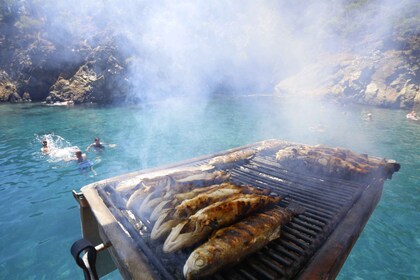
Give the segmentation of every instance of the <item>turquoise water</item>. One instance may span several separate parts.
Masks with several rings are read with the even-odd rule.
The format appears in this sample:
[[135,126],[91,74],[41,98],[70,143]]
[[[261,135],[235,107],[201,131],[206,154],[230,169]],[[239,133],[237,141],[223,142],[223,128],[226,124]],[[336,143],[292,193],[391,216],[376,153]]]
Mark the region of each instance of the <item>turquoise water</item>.
[[[309,102],[305,103],[286,102],[272,97],[239,99],[231,98],[217,98],[203,102],[183,102],[172,100],[153,105],[128,107],[62,107],[33,104],[0,104],[0,279],[83,279],[82,272],[76,267],[69,253],[70,244],[81,237],[78,207],[71,194],[72,189],[77,190],[89,183],[135,170],[152,167],[222,150],[269,138],[276,138],[308,144],[322,144],[344,147],[372,155],[395,159],[403,166],[393,179],[385,182],[383,196],[341,271],[338,279],[420,279],[420,211],[420,124],[407,121],[405,117],[406,111],[359,107],[338,107]],[[71,147],[76,146],[84,150],[98,135],[102,141],[117,145],[102,153],[90,152],[86,156],[93,162],[96,174],[90,171],[81,173],[74,162],[63,161]],[[55,154],[50,156],[42,154],[40,140],[46,137],[56,146]],[[367,112],[373,113],[373,121],[365,121]],[[120,279],[119,273],[112,273],[107,279]]]

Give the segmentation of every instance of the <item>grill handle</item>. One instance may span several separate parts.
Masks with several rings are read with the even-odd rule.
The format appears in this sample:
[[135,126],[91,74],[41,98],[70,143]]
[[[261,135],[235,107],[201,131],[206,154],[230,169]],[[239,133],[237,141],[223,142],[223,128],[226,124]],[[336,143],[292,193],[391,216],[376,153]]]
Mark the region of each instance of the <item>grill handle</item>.
[[85,280],[98,280],[99,278],[96,269],[96,261],[97,253],[111,246],[111,244],[101,244],[95,247],[86,239],[81,239],[75,242],[74,242],[71,248],[71,253],[76,262],[77,265],[82,268],[83,272],[84,272]]

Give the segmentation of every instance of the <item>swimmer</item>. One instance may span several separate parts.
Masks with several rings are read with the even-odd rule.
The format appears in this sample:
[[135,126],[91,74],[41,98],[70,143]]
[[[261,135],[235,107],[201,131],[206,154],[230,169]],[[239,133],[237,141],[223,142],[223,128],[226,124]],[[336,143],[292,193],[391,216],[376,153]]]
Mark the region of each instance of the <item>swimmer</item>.
[[45,154],[48,154],[49,153],[49,149],[47,140],[43,140],[42,152]]
[[107,145],[112,148],[116,146],[115,144],[111,144],[101,143],[100,138],[96,137],[98,138],[95,138],[93,143],[88,146],[86,150],[88,152],[92,147],[96,149],[95,150],[99,151],[100,150],[104,150],[105,148],[104,144],[105,145]]
[[86,154],[81,154],[83,153],[79,150],[75,152],[75,158],[72,158],[78,161],[76,162],[81,163],[83,162],[88,160],[87,159]]
[[412,111],[408,114],[406,116],[407,119],[414,120],[416,121],[420,119],[417,118],[416,112],[414,110]]
[[93,163],[88,160],[86,156],[86,154],[84,154],[79,150],[75,152],[75,158],[72,158],[76,160],[77,160],[78,166],[80,170],[80,171],[84,171],[84,170],[89,168],[94,174],[95,175],[97,174],[93,168]]
[[367,120],[370,121],[372,120],[372,115],[373,114],[369,113],[367,115]]

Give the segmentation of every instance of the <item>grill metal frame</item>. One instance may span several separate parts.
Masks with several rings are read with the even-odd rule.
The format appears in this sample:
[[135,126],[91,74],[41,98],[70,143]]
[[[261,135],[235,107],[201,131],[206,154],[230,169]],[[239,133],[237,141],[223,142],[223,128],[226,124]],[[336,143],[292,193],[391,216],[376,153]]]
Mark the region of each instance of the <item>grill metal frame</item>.
[[[285,206],[291,201],[295,201],[306,209],[304,213],[296,217],[283,228],[281,237],[273,241],[258,252],[249,257],[236,266],[213,276],[212,279],[330,279],[336,276],[367,221],[379,201],[382,191],[384,180],[380,175],[368,181],[355,182],[344,180],[318,177],[294,172],[282,167],[270,156],[256,156],[249,162],[239,165],[232,169],[231,182],[247,184],[257,187],[266,188],[286,197],[279,205]],[[169,265],[176,263],[170,258],[185,258],[185,255],[169,254],[168,260],[162,259],[161,247],[146,238],[151,229],[148,221],[138,221],[116,205],[115,196],[110,195],[113,191],[112,186],[125,179],[155,171],[184,166],[201,164],[216,156],[259,146],[260,142],[211,155],[205,156],[158,168],[150,169],[112,178],[88,185],[81,190],[89,204],[92,215],[96,218],[100,239],[104,242],[111,242],[112,246],[109,251],[116,265],[125,279],[182,279],[182,266],[173,268]]]

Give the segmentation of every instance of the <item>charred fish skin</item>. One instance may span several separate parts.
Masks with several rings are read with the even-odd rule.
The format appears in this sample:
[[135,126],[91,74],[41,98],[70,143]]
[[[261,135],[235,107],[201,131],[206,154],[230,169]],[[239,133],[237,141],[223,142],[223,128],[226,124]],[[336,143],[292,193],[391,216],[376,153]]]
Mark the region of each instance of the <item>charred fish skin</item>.
[[268,195],[267,191],[263,191],[249,186],[238,186],[231,183],[223,183],[212,189],[206,192],[199,194],[191,199],[185,200],[175,207],[176,211],[174,216],[181,218],[187,218],[195,213],[199,210],[213,203],[225,200],[234,195],[239,193],[250,194],[254,193],[255,194]]
[[[156,222],[152,230],[151,237],[153,240],[168,236],[167,235],[173,227],[198,211],[214,202],[223,200],[241,191],[240,187],[227,183],[223,183],[223,184],[207,187],[205,192],[198,192],[194,190],[190,193],[199,194],[194,197],[188,195],[182,197],[191,197],[190,199],[186,199],[176,206],[172,211],[167,208],[163,209],[162,205],[158,205],[149,219]],[[163,202],[163,204],[172,206],[176,204],[172,201],[171,203],[167,203]],[[159,211],[159,215],[155,213]]]
[[184,201],[187,200],[191,199],[201,194],[201,193],[213,191],[211,190],[220,188],[220,185],[212,185],[212,186],[194,189],[188,192],[176,194],[167,198],[158,204],[153,210],[150,216],[150,220],[152,221],[156,221],[163,212],[163,210],[170,208],[171,209],[175,208]]
[[174,227],[165,241],[163,247],[164,252],[169,253],[185,248],[205,239],[211,232],[221,227],[229,225],[250,214],[267,206],[277,204],[281,199],[281,197],[275,197],[252,194],[236,194],[225,201],[215,203],[199,211],[183,222]]
[[220,269],[225,266],[232,265],[239,262],[247,256],[257,251],[270,242],[280,237],[281,227],[291,221],[297,213],[284,208],[276,207],[274,209],[252,215],[245,219],[231,226],[220,229],[213,234],[208,241],[200,246],[191,253],[184,266],[183,271],[184,275],[187,280],[200,278],[211,275]]

